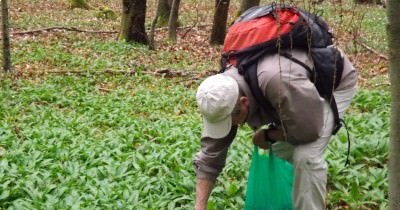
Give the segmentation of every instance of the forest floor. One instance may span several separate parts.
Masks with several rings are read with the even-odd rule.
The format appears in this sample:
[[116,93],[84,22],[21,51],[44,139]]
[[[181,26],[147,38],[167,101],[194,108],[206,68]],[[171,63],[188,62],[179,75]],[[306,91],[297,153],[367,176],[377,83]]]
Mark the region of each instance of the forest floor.
[[[75,41],[90,40],[103,40],[112,41],[117,39],[120,21],[119,20],[120,2],[110,2],[102,1],[90,2],[94,9],[88,11],[79,9],[69,10],[65,1],[41,1],[43,2],[17,0],[12,2],[10,9],[12,25],[12,38],[15,43],[27,41],[41,43],[51,46],[56,43],[61,44],[66,48]],[[359,86],[373,88],[379,86],[387,86],[388,74],[387,45],[385,29],[386,20],[385,11],[381,6],[366,5],[360,6],[353,4],[349,5],[345,2],[338,5],[326,1],[319,5],[314,5],[311,9],[318,11],[323,10],[323,16],[331,26],[337,38],[337,44],[348,54],[359,73]],[[178,30],[178,41],[174,43],[167,40],[167,27],[156,28],[156,50],[134,60],[148,71],[156,71],[164,65],[158,60],[164,60],[163,55],[167,53],[174,56],[167,59],[172,69],[180,71],[190,70],[195,71],[202,70],[217,71],[221,50],[221,46],[212,46],[208,45],[212,22],[212,10],[213,4],[202,2],[191,1],[181,3],[180,20],[182,26]],[[20,61],[16,60],[16,70],[22,72],[44,70],[54,71],[62,70],[59,65],[42,62]],[[151,0],[148,4],[147,25],[150,29],[150,23],[154,17],[155,3]],[[232,2],[230,9],[229,23],[234,21],[234,13],[238,6],[238,2]],[[70,52],[76,56],[87,57],[89,51],[83,49]],[[180,69],[178,64],[184,62],[191,64]],[[24,43],[23,50],[28,50]],[[19,45],[13,47],[18,51]],[[112,16],[106,11],[112,11]],[[171,64],[176,63],[176,67]]]
[[[120,21],[121,1],[89,0],[93,10],[70,9],[66,0],[12,0],[10,4],[10,10],[13,74],[0,73],[0,182],[0,209],[192,209],[195,191],[192,159],[200,146],[201,120],[194,97],[197,86],[207,75],[218,73],[221,47],[208,45],[213,13],[214,2],[196,0],[182,1],[177,43],[168,41],[166,27],[156,27],[156,50],[149,50],[147,46],[117,40]],[[337,43],[349,56],[359,73],[359,89],[345,119],[352,142],[350,159],[351,165],[346,167],[347,137],[346,129],[342,129],[332,140],[327,149],[328,175],[327,209],[387,209],[387,162],[388,152],[390,99],[387,56],[386,19],[385,9],[376,5],[357,5],[351,0],[342,1],[326,0],[319,4],[306,1],[291,2],[318,13],[329,23],[336,35]],[[210,198],[209,209],[242,209],[244,205],[248,171],[253,147],[249,141],[253,131],[245,126],[238,133],[227,157],[227,164]],[[156,1],[152,0],[148,2],[146,26],[149,30],[155,11]],[[229,23],[233,21],[239,2],[231,0]]]

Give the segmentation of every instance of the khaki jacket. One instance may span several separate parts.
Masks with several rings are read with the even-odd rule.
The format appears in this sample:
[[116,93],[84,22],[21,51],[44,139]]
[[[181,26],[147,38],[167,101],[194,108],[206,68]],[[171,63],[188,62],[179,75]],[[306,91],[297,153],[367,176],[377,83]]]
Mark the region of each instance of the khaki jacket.
[[[257,69],[259,85],[265,96],[275,109],[275,115],[279,116],[279,120],[286,134],[287,141],[292,144],[296,145],[312,141],[318,139],[321,135],[323,123],[323,103],[324,99],[320,97],[317,90],[311,81],[309,72],[301,66],[282,56],[276,54],[272,55],[268,55],[259,61]],[[197,153],[194,159],[195,170],[198,178],[211,180],[215,180],[225,165],[225,161],[228,149],[236,134],[237,128],[235,125],[227,136],[221,139],[213,139],[206,136],[202,136],[201,141],[201,151]],[[244,79],[238,72],[236,68],[232,67],[223,73],[233,78],[238,82],[240,88],[249,99],[250,104],[249,113],[246,123],[255,131],[262,126],[272,122],[272,117],[268,115],[265,111],[258,106],[247,84]],[[341,82],[336,91],[350,89],[356,87],[357,75],[355,69],[346,56],[343,53],[344,61],[344,68]],[[312,61],[308,54],[302,51],[292,50],[291,53],[294,57],[312,68]]]

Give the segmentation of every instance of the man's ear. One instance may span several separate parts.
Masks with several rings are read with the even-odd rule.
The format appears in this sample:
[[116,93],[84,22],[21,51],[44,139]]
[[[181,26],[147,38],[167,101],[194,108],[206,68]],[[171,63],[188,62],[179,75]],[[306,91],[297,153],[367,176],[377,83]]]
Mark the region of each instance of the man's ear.
[[248,97],[244,96],[241,96],[239,100],[240,100],[240,104],[245,106],[248,107],[249,105],[249,101]]

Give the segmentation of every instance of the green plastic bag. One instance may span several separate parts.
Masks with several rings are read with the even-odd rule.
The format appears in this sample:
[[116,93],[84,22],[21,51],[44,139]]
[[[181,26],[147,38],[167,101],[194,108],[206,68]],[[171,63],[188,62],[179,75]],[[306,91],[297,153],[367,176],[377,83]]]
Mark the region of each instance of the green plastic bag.
[[254,146],[254,150],[249,175],[246,194],[245,206],[245,210],[293,210],[292,199],[292,188],[294,175],[293,170],[293,166],[288,162],[274,155],[272,151],[269,152],[261,149],[259,150],[257,146]]

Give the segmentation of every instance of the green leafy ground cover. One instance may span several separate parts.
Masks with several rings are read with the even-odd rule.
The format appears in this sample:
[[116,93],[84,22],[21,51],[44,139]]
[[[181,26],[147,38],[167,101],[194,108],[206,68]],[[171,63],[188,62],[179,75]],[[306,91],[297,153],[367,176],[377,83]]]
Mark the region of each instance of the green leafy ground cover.
[[[42,81],[19,80],[15,82],[6,80],[1,83],[0,104],[0,144],[2,151],[0,162],[0,207],[7,209],[94,209],[190,209],[193,204],[195,178],[191,162],[193,155],[199,148],[199,136],[201,129],[201,119],[197,112],[194,98],[195,88],[188,88],[171,79],[155,79],[150,76],[132,77],[54,76]],[[347,120],[352,142],[351,166],[344,167],[347,145],[345,132],[341,131],[337,137],[333,139],[328,151],[329,171],[329,206],[334,209],[345,203],[355,208],[364,206],[373,207],[385,205],[387,172],[386,165],[387,152],[389,96],[386,91],[361,91],[357,95]],[[228,164],[209,204],[217,209],[239,209],[243,206],[246,181],[251,153],[251,131],[245,127],[240,133],[229,154]],[[116,87],[105,94],[97,87],[106,82]]]
[[[177,44],[163,42],[165,30],[157,31],[158,51],[150,51],[144,46],[126,44],[116,40],[115,34],[90,34],[60,31],[13,37],[13,60],[18,76],[0,75],[0,209],[193,209],[195,182],[192,160],[200,145],[201,120],[196,108],[194,96],[196,88],[207,70],[216,70],[219,48],[207,46],[208,28],[189,29],[180,30],[180,39]],[[387,196],[387,167],[388,127],[390,97],[386,88],[387,74],[379,71],[386,63],[378,62],[368,53],[355,54],[349,34],[352,30],[352,20],[348,15],[354,6],[345,6],[343,20],[332,18],[340,10],[327,3],[317,7],[328,8],[324,14],[332,23],[344,25],[340,42],[356,63],[360,73],[360,89],[346,118],[352,142],[351,165],[344,167],[347,148],[346,133],[343,129],[331,142],[327,154],[329,165],[328,192],[328,209],[385,209]],[[97,11],[67,10],[67,5],[60,0],[35,1],[17,0],[12,2],[11,11],[13,30],[18,31],[58,25],[76,27],[91,30],[102,30],[113,31],[118,29],[119,20],[95,18]],[[250,128],[244,127],[231,147],[226,167],[213,193],[209,205],[210,209],[242,209],[244,204],[246,182],[252,149]],[[378,20],[376,25],[371,17],[359,23],[362,27],[365,40],[372,46],[381,46],[385,36],[382,32],[385,23],[384,9],[367,6],[359,6],[356,11],[371,11],[367,15]],[[182,6],[184,11],[182,23],[191,26],[196,18],[209,23],[211,3],[190,1]],[[190,77],[166,78],[144,73],[160,69],[198,72],[196,79]],[[118,12],[120,5],[112,1],[89,1],[95,7],[105,5]],[[139,74],[95,74],[105,70],[135,71]],[[50,74],[49,71],[82,71],[78,74]],[[149,14],[153,14],[154,2],[150,1]],[[197,7],[191,7],[190,3],[196,3]],[[384,52],[385,48],[376,47]]]

